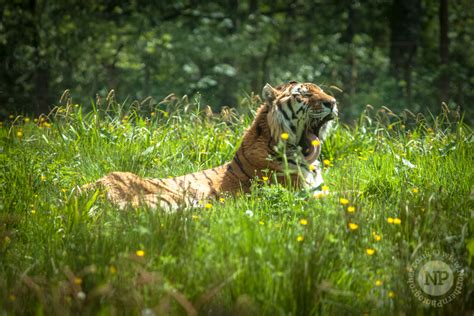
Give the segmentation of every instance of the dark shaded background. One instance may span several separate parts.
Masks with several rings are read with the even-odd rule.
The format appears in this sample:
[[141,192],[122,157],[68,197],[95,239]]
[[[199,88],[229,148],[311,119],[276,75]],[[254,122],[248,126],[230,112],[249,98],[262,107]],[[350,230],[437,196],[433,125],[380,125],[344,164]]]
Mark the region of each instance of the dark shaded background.
[[[6,1],[1,7],[0,38],[0,117],[15,113],[42,113],[54,106],[65,89],[70,89],[75,103],[91,104],[97,93],[104,96],[113,88],[119,100],[139,100],[151,96],[158,101],[171,93],[192,96],[199,92],[202,96],[201,102],[217,110],[222,106],[238,106],[240,99],[254,91],[258,94],[266,81],[275,85],[292,79],[314,82],[324,86],[336,95],[347,118],[358,114],[368,104],[399,110],[405,108],[418,111],[439,113],[441,102],[445,102],[452,108],[460,107],[469,112],[474,99],[474,6],[472,0],[454,0],[304,1],[290,1],[234,0],[214,2],[193,0],[163,1],[101,1],[66,0],[62,1],[30,0],[26,1]],[[332,85],[344,91],[337,91]]]

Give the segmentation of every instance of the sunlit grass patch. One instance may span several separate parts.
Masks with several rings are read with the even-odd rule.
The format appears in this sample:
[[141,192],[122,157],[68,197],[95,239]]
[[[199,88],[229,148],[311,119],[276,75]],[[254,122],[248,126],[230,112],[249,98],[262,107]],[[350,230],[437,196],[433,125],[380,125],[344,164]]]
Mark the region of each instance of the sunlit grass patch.
[[[157,314],[209,313],[217,309],[225,314],[237,311],[244,305],[257,314],[337,314],[350,312],[362,314],[422,313],[427,310],[409,293],[406,271],[416,250],[429,246],[454,254],[467,270],[474,254],[473,248],[470,193],[473,185],[471,129],[461,123],[436,120],[386,122],[387,118],[364,115],[354,126],[340,126],[322,146],[325,183],[318,192],[293,191],[272,184],[272,178],[263,176],[248,193],[201,202],[200,207],[169,214],[162,210],[130,209],[118,212],[100,192],[77,194],[76,188],[113,170],[130,171],[149,178],[175,176],[217,165],[230,160],[251,117],[235,115],[230,117],[210,116],[199,110],[198,104],[176,100],[146,109],[115,104],[86,112],[79,106],[62,107],[48,117],[10,119],[0,124],[0,313],[43,313],[48,314],[118,312],[136,314],[151,310]],[[464,295],[452,304],[467,304]],[[467,282],[463,291],[473,290]],[[449,304],[443,312],[453,311]]]

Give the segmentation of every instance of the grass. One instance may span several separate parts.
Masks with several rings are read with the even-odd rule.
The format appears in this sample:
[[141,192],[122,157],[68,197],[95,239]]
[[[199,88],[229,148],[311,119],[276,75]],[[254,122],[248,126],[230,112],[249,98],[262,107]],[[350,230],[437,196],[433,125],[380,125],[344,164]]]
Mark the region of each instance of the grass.
[[[321,198],[265,184],[255,187],[250,194],[226,198],[222,201],[204,201],[207,207],[186,210],[172,214],[146,209],[117,210],[105,200],[102,193],[77,194],[76,187],[96,179],[111,171],[130,171],[146,177],[175,176],[217,165],[231,159],[245,128],[252,121],[252,113],[240,115],[230,111],[218,116],[199,110],[199,101],[170,100],[149,110],[141,109],[138,103],[126,106],[110,101],[106,110],[96,107],[86,114],[80,106],[69,104],[57,108],[49,117],[29,118],[12,116],[0,129],[0,314],[141,314],[145,315],[180,314],[240,315],[267,314],[309,315],[314,314],[417,314],[460,313],[473,310],[471,269],[474,249],[472,208],[473,160],[472,130],[446,111],[436,117],[416,117],[409,114],[396,115],[385,109],[377,111],[367,109],[352,126],[340,125],[324,146],[321,159],[325,161],[324,175],[330,194]],[[423,305],[409,290],[407,270],[422,250],[438,250],[454,255],[465,273],[462,291],[453,302],[436,308]]]

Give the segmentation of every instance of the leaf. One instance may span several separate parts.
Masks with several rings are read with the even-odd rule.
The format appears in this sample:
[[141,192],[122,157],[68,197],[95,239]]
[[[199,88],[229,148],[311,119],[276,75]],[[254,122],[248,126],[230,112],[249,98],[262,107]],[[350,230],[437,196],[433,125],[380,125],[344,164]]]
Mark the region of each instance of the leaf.
[[96,201],[100,193],[100,191],[98,190],[96,190],[92,197],[88,200],[85,206],[85,208],[89,213],[89,211],[93,205]]
[[141,154],[142,156],[146,156],[150,154],[154,151],[155,147],[155,145],[151,146],[150,146],[145,149]]

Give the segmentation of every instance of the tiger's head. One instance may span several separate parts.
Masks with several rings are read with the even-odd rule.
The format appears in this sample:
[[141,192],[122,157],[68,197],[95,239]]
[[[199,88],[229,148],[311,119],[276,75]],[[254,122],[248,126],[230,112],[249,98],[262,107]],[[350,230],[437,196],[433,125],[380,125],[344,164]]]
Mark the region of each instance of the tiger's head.
[[316,160],[320,152],[320,145],[314,145],[316,140],[323,141],[327,135],[334,120],[338,115],[338,110],[335,98],[327,94],[319,87],[312,83],[300,83],[293,81],[274,88],[267,83],[263,89],[263,97],[268,109],[267,119],[271,135],[277,143],[283,132],[288,134],[288,144],[296,150],[300,150],[306,162],[310,164]]

